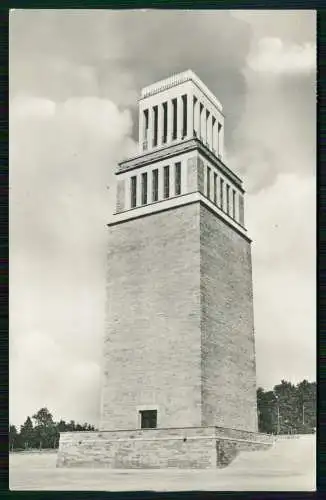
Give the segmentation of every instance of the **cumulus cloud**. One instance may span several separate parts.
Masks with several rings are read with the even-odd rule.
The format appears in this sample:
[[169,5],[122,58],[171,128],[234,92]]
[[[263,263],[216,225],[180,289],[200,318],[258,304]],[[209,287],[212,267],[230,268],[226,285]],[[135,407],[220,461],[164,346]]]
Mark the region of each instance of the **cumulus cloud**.
[[280,175],[272,186],[248,196],[247,203],[247,212],[248,228],[253,239],[253,246],[252,250],[254,291],[256,343],[258,379],[260,384],[266,387],[277,383],[283,378],[296,382],[300,376],[311,380],[315,379],[315,288],[316,244],[315,232],[316,204],[315,179],[286,173]]
[[257,45],[256,51],[249,56],[248,61],[248,66],[253,70],[259,72],[277,74],[282,73],[286,74],[301,73],[308,73],[316,70],[316,45],[308,42],[300,46],[295,44],[287,46],[278,38],[262,38]]
[[122,154],[130,154],[134,145],[130,138],[131,124],[130,112],[121,110],[109,100],[96,98],[73,98],[57,103],[45,98],[25,97],[13,98],[10,111],[10,283],[11,353],[11,395],[18,404],[12,406],[14,421],[22,420],[27,409],[49,404],[58,415],[65,415],[70,418],[94,419],[98,408],[97,398],[99,389],[98,368],[103,332],[105,305],[105,276],[106,224],[113,207],[112,193],[105,188],[112,183],[114,169]]

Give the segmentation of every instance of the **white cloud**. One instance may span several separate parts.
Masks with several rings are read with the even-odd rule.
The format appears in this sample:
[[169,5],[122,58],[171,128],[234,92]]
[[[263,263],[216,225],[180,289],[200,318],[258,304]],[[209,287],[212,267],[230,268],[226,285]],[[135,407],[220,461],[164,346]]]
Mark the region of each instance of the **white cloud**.
[[315,380],[315,350],[316,324],[315,320],[316,300],[315,290],[316,286],[315,274],[316,256],[315,234],[316,204],[315,179],[291,174],[278,175],[275,184],[247,198],[247,216],[249,233],[253,240],[252,255],[253,261],[254,299],[258,384],[269,387],[279,382],[282,378],[296,382],[306,378]]
[[249,55],[247,60],[249,68],[253,71],[270,74],[286,74],[307,73],[315,71],[316,67],[316,45],[308,42],[302,45],[291,44],[286,44],[279,38],[266,37],[259,40],[258,44]]
[[21,424],[26,416],[45,404],[54,411],[56,417],[96,422],[99,405],[99,369],[105,313],[105,278],[106,226],[114,201],[106,186],[111,185],[117,161],[135,147],[130,139],[131,119],[128,111],[121,111],[110,100],[95,98],[74,98],[61,103],[25,96],[19,96],[12,101],[10,109],[10,325],[10,390],[11,396],[10,415],[13,422]]

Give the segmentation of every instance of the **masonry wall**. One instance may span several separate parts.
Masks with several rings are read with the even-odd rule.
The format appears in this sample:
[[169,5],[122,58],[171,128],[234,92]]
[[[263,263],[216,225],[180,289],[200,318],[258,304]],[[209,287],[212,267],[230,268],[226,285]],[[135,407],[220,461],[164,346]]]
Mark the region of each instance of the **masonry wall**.
[[202,369],[202,425],[213,425],[257,432],[256,382],[253,313],[251,254],[250,242],[220,219],[205,206],[201,204],[200,213],[201,288]]
[[249,450],[268,449],[272,444],[265,438],[257,440],[257,436],[241,436],[241,433],[234,431],[236,435],[228,437],[228,430],[216,429],[208,427],[205,428],[152,429],[133,431],[117,431],[61,433],[56,467],[104,467],[116,469],[124,468],[206,468],[225,467],[234,459],[241,450]]
[[158,427],[201,426],[200,292],[199,279],[200,256],[199,219],[200,204],[196,203],[132,220],[110,227],[108,258],[107,291],[107,323],[103,372],[103,385],[100,429],[131,429],[139,427],[138,409],[158,409]]

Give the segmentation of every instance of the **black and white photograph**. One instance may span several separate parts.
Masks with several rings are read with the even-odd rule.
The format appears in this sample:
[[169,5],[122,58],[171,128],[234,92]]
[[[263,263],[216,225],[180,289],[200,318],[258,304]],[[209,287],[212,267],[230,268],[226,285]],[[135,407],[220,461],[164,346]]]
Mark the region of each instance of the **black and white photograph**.
[[9,416],[9,490],[98,491],[314,491],[316,487],[316,12],[312,10],[146,10],[12,9],[9,14]]

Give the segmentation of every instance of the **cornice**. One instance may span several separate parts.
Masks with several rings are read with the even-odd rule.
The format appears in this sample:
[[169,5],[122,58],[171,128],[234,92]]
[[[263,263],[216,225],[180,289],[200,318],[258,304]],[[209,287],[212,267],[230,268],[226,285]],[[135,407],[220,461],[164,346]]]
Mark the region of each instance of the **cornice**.
[[117,175],[160,161],[182,154],[192,151],[197,151],[210,161],[231,181],[235,183],[241,192],[244,193],[244,190],[242,186],[242,180],[233,172],[201,141],[197,138],[191,138],[191,139],[180,141],[173,144],[150,151],[119,162],[116,174]]

